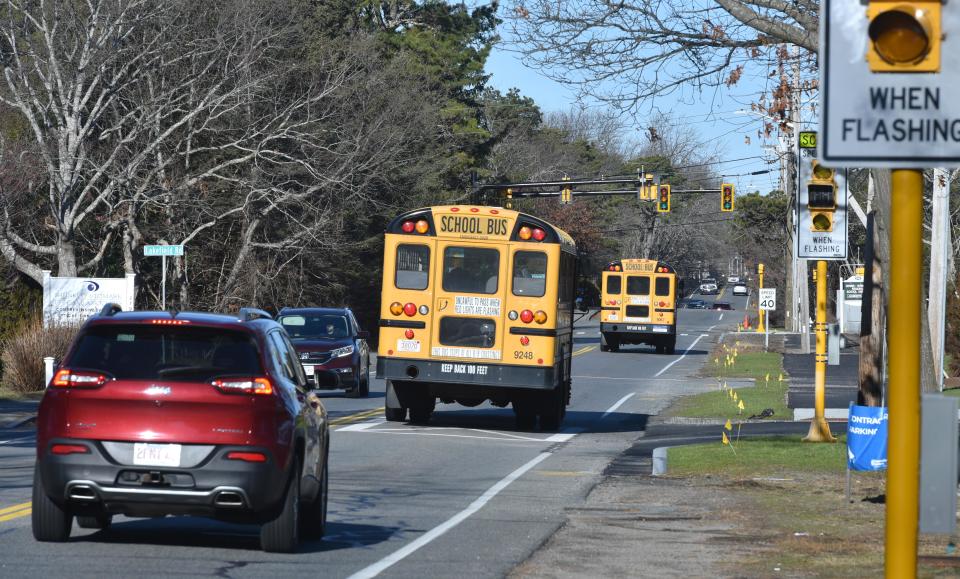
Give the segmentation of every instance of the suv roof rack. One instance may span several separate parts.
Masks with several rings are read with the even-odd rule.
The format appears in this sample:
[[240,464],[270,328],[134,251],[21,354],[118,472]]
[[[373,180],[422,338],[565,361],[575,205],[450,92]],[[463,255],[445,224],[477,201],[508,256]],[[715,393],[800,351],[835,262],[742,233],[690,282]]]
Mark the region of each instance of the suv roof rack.
[[239,309],[239,317],[244,321],[250,321],[260,319],[264,319],[273,320],[273,316],[261,309],[249,307],[245,307]]
[[116,303],[108,303],[103,306],[98,315],[102,317],[109,317],[114,315],[117,313],[122,312],[122,309],[120,305]]

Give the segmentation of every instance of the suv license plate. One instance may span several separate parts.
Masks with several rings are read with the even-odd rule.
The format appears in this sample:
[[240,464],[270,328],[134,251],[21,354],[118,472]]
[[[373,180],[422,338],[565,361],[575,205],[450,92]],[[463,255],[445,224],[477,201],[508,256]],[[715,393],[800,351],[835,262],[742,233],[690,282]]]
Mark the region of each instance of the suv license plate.
[[133,465],[152,466],[165,466],[180,467],[181,445],[177,444],[166,444],[134,443]]

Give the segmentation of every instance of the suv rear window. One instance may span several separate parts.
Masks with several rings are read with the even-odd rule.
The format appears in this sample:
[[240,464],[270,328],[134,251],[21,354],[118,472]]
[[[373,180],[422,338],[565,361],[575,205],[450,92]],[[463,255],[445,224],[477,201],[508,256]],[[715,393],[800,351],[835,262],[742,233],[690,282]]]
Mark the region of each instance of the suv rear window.
[[84,368],[106,372],[119,379],[131,379],[181,381],[206,381],[221,375],[263,375],[257,345],[248,333],[221,329],[185,326],[119,325],[91,326],[80,338],[76,348],[68,363],[71,368]]

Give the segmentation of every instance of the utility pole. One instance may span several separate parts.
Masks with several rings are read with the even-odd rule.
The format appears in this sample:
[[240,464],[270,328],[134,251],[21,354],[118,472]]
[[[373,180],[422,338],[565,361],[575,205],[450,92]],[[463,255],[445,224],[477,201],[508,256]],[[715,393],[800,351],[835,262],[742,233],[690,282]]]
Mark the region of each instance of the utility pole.
[[928,293],[929,299],[927,312],[930,330],[933,356],[933,362],[938,390],[943,391],[943,373],[946,287],[948,268],[948,256],[951,246],[949,219],[949,190],[950,174],[946,169],[938,168],[933,171],[932,219],[930,275]]

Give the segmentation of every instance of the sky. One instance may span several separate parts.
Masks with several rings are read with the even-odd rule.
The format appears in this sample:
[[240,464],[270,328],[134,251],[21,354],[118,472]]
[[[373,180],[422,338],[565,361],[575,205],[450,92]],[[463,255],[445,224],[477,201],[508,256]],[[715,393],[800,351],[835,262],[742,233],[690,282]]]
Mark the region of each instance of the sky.
[[[720,162],[716,167],[718,173],[737,177],[724,178],[724,182],[733,182],[739,193],[759,191],[763,194],[779,187],[779,167],[774,149],[777,139],[761,139],[756,135],[762,124],[756,113],[748,113],[750,105],[762,91],[767,78],[749,78],[745,74],[740,83],[731,89],[724,89],[698,95],[692,104],[678,103],[676,97],[662,98],[650,103],[651,114],[657,109],[694,126],[705,141],[720,142]],[[499,45],[493,49],[486,63],[486,72],[492,76],[487,84],[503,92],[516,87],[522,95],[532,98],[544,113],[570,110],[578,105],[576,89],[555,82],[523,64],[522,56]],[[624,137],[635,139],[644,139],[646,123],[641,119],[624,119]],[[770,173],[752,176],[748,173],[770,169]],[[596,101],[587,101],[588,106],[604,106]],[[745,137],[750,137],[750,144],[746,143]],[[507,35],[505,28],[500,34]]]

